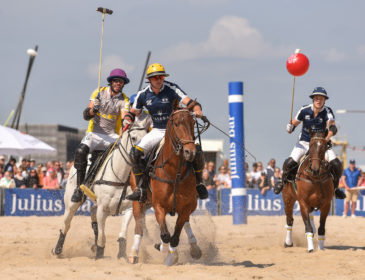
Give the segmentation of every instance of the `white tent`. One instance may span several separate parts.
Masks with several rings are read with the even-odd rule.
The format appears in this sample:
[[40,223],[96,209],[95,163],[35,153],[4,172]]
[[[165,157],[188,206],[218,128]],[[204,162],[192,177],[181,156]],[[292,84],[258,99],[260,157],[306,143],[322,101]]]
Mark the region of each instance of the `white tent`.
[[55,154],[57,150],[52,147],[38,139],[30,135],[21,133],[17,130],[7,127],[0,125],[0,154],[5,155],[23,156],[27,155],[36,154]]

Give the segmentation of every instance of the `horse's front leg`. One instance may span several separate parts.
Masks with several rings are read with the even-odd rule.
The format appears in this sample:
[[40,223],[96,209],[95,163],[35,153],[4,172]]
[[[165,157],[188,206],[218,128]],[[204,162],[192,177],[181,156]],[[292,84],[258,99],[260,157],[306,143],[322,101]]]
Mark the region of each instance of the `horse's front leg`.
[[184,229],[187,235],[190,246],[190,254],[193,259],[200,259],[202,255],[202,252],[200,248],[197,244],[197,241],[195,236],[192,230],[189,220],[184,224]]
[[189,213],[179,213],[176,223],[174,233],[170,240],[169,252],[165,260],[165,264],[168,266],[171,266],[177,263],[178,259],[177,247],[178,247],[180,235],[183,227],[186,222],[188,221],[189,217]]
[[284,202],[284,206],[286,217],[286,237],[284,245],[285,249],[287,247],[293,247],[292,230],[294,220],[293,215],[293,210],[296,199],[292,189],[291,183],[287,183],[284,187],[283,191],[282,192],[282,197]]
[[310,218],[310,212],[313,210],[309,208],[309,207],[303,200],[299,200],[300,208],[301,213],[302,217],[305,227],[305,232],[307,240],[308,250],[309,254],[311,251],[312,253],[314,249],[313,240],[313,236],[314,234],[313,229]]
[[117,240],[119,244],[119,249],[117,257],[118,259],[124,257],[122,258],[126,257],[126,249],[127,231],[128,227],[132,218],[133,214],[132,204],[129,202],[130,204],[128,208],[126,209],[125,209],[123,217],[121,231],[120,231],[118,240]]
[[97,212],[97,206],[95,205],[94,204],[91,208],[91,226],[93,230],[94,236],[94,243],[91,248],[91,249],[94,253],[96,250],[98,235],[98,228],[96,212]]
[[108,213],[104,210],[102,205],[100,204],[97,208],[96,214],[97,218],[98,234],[98,236],[96,244],[96,254],[95,259],[99,259],[104,257],[104,252],[106,240],[105,231],[105,224]]
[[161,252],[168,252],[169,248],[169,244],[171,237],[166,224],[166,213],[165,209],[160,206],[156,207],[155,208],[155,216],[158,223],[160,227],[160,235],[161,243],[157,244],[155,244],[155,248]]
[[318,249],[320,250],[324,250],[325,234],[325,225],[328,214],[330,210],[331,204],[331,200],[330,202],[326,204],[327,205],[321,207],[320,212],[320,225],[318,229]]
[[144,207],[145,206],[141,203],[134,201],[133,204],[133,214],[135,221],[135,230],[134,239],[130,254],[128,258],[128,262],[134,264],[138,263],[139,257],[138,257],[140,245],[141,240],[143,236],[143,222],[145,218]]
[[[52,254],[56,255],[60,255],[62,252],[67,232],[69,231],[72,219],[74,216],[78,208],[81,206],[82,202],[75,203],[70,201],[65,201],[65,211],[63,217],[63,225],[61,229],[60,230],[60,234],[55,248],[52,249]],[[65,195],[65,196],[67,200],[67,196]]]

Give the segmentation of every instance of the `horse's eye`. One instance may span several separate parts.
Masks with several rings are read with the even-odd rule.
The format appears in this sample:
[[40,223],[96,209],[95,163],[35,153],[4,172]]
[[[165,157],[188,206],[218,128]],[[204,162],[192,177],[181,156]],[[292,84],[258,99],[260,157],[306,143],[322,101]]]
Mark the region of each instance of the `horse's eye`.
[[175,127],[178,127],[178,124],[176,122],[174,123]]

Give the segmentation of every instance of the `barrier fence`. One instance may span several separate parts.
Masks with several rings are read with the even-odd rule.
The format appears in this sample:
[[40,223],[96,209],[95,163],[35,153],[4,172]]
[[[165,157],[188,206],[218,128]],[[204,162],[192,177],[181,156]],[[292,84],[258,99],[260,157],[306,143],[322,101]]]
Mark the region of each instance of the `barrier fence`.
[[[6,216],[56,216],[63,215],[65,207],[63,200],[64,190],[18,189],[0,189],[0,214]],[[266,216],[279,215],[285,215],[284,206],[281,195],[276,195],[269,190],[266,195],[261,195],[260,191],[255,189],[247,189],[247,215],[262,215]],[[199,200],[195,215],[204,214],[208,211],[212,215],[232,215],[233,210],[231,189],[223,189],[219,191],[215,190],[209,190],[209,198],[205,200]],[[360,194],[357,202],[355,215],[359,216],[365,216],[365,196]],[[344,207],[344,200],[334,199],[333,210],[333,215],[342,215]],[[77,211],[76,215],[90,215],[90,210],[93,203],[88,199]],[[296,203],[294,210],[295,215],[300,215],[299,205]]]

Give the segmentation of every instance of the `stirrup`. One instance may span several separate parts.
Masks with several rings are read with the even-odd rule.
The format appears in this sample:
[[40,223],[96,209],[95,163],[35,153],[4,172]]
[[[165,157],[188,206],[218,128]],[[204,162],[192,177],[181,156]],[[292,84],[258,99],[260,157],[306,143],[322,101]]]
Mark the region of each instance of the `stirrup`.
[[74,192],[71,198],[71,201],[77,203],[77,202],[81,202],[82,198],[83,200],[84,195],[83,191],[79,188],[76,188],[74,191]]
[[340,189],[336,188],[335,191],[335,198],[338,199],[344,199],[346,198],[346,194],[341,191]]
[[136,201],[143,203],[146,202],[147,198],[147,196],[146,191],[139,188],[138,188],[131,194],[127,196],[126,197],[127,200]]
[[204,200],[202,199],[207,199],[209,196],[209,194],[204,184],[201,183],[196,186],[196,189],[198,193],[199,199]]

